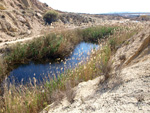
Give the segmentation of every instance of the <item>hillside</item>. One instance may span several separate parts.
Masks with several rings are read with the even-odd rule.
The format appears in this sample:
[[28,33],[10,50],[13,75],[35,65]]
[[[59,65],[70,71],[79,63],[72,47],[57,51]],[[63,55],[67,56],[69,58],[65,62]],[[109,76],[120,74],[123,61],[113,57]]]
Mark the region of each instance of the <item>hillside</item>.
[[5,42],[18,39],[25,37],[33,36],[39,35],[41,31],[44,27],[44,22],[42,16],[42,15],[46,10],[51,9],[45,4],[43,4],[39,2],[36,0],[17,0],[13,1],[7,0],[1,0],[0,3],[0,40],[1,42]]
[[58,11],[56,10],[59,14],[59,18],[57,22],[54,22],[50,25],[46,25],[44,19],[43,21],[43,16],[47,11],[51,10],[55,10],[48,6],[47,4],[39,2],[38,0],[16,0],[12,1],[8,0],[1,0],[0,3],[0,48],[7,48],[8,45],[12,43],[21,42],[35,38],[45,34],[51,31],[60,30],[65,28],[66,29],[73,29],[77,27],[90,26],[95,24],[96,25],[98,20],[102,21],[101,20],[91,16],[92,15],[88,15],[80,14],[70,13]]

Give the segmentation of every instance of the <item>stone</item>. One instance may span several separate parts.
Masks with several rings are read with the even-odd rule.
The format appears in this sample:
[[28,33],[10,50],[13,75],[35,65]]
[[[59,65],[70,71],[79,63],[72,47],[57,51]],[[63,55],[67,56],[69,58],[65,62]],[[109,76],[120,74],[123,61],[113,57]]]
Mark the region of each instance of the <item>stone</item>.
[[28,30],[27,33],[29,35],[32,33],[31,30]]
[[44,17],[39,13],[36,13],[36,15],[40,18]]
[[26,19],[21,16],[18,16],[18,20],[23,23],[26,23]]

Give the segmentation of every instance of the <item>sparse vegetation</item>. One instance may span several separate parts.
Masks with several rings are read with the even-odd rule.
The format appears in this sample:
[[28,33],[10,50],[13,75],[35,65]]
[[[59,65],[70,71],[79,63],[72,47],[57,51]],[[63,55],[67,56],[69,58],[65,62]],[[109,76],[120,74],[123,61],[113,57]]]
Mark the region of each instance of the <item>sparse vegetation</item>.
[[[26,56],[26,49],[33,51],[29,54],[30,58],[37,58],[38,55],[40,59],[50,55],[47,54],[52,51],[54,51],[51,53],[59,54],[71,45],[74,45],[83,40],[86,41],[93,41],[93,38],[97,40],[100,37],[108,36],[108,40],[105,45],[101,49],[97,50],[92,50],[91,56],[86,63],[82,64],[81,62],[74,70],[69,70],[63,74],[60,75],[56,78],[55,76],[53,79],[49,77],[50,80],[45,80],[41,85],[37,86],[36,81],[36,79],[34,79],[34,84],[30,83],[30,84],[26,86],[22,85],[16,87],[15,85],[11,84],[7,84],[4,88],[4,94],[3,99],[4,103],[0,108],[2,113],[7,113],[12,112],[17,113],[24,112],[31,113],[29,112],[36,113],[40,111],[49,104],[57,100],[58,100],[62,99],[65,93],[68,93],[68,100],[72,103],[73,101],[74,95],[71,89],[71,88],[76,86],[79,82],[84,81],[86,81],[94,78],[97,76],[104,75],[106,80],[110,77],[111,65],[109,61],[111,55],[115,52],[117,48],[115,48],[125,42],[125,40],[126,40],[135,34],[138,30],[134,28],[135,29],[128,29],[130,30],[122,29],[117,29],[112,33],[112,31],[114,27],[109,27],[103,28],[102,26],[102,32],[100,29],[101,36],[98,32],[96,28],[89,28],[81,30],[78,29],[73,31],[64,31],[59,33],[61,34],[52,34],[56,37],[54,39],[52,38],[49,39],[50,35],[47,38],[45,37],[40,38],[28,44],[20,44],[16,47],[12,49],[10,54],[7,57],[7,61],[12,62],[18,62],[18,58],[20,62],[27,58],[29,57],[23,57]],[[43,49],[45,44],[47,46],[50,48],[45,47],[49,50],[47,50]],[[51,50],[49,44],[53,46],[54,50]],[[41,52],[42,53],[46,54],[46,56],[42,56]],[[47,41],[48,40],[49,40],[53,42],[52,44]],[[19,54],[14,54],[19,51]],[[89,31],[93,29],[93,32]],[[107,35],[112,34],[109,36]]]
[[48,11],[44,14],[43,19],[44,19],[46,24],[50,24],[55,21],[57,21],[58,17],[58,13],[56,11],[52,10],[51,10],[49,11]]

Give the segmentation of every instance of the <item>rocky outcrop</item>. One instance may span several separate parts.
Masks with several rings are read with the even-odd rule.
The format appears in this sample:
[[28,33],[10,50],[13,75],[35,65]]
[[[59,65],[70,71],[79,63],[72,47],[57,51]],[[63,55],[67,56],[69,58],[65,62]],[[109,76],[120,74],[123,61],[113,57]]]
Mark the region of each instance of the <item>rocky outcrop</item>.
[[116,53],[112,58],[113,62],[112,68],[113,70],[111,74],[112,75],[108,80],[103,83],[99,82],[105,77],[101,76],[93,80],[86,82],[81,83],[73,90],[77,93],[74,99],[74,103],[69,103],[65,97],[58,105],[54,106],[54,104],[52,104],[42,111],[42,113],[97,113],[109,113],[107,112],[118,113],[122,112],[125,113],[149,113],[150,111],[150,28],[149,25],[146,29],[139,33],[134,36],[128,40],[119,48],[118,49]]

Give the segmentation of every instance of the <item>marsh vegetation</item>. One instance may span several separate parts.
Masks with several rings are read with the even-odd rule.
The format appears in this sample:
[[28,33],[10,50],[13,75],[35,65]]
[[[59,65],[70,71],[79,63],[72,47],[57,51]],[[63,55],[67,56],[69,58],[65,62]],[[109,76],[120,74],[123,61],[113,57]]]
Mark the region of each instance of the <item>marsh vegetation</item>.
[[98,41],[99,39],[106,38],[100,49],[96,50],[92,50],[89,59],[85,63],[79,62],[77,67],[73,69],[68,70],[61,74],[52,78],[49,75],[49,79],[44,79],[40,85],[37,85],[37,81],[34,77],[34,81],[29,83],[25,85],[21,84],[17,86],[13,84],[9,83],[5,83],[3,95],[0,99],[1,99],[0,108],[0,112],[7,113],[11,112],[12,113],[19,113],[23,112],[32,113],[36,113],[40,111],[45,107],[51,103],[55,101],[56,102],[62,99],[66,94],[71,103],[73,102],[73,97],[68,96],[73,94],[71,88],[75,87],[78,83],[92,79],[98,76],[105,75],[105,79],[109,79],[107,78],[111,76],[107,74],[111,71],[111,66],[110,59],[111,55],[115,53],[116,49],[128,39],[140,30],[139,28],[135,27],[125,27],[107,26],[103,27],[103,26],[98,27],[94,27],[83,29],[78,29],[66,31],[62,31],[55,33],[50,33],[50,34],[32,41],[25,44],[19,44],[15,45],[11,48],[9,53],[5,56],[5,60],[7,64],[12,65],[22,62],[23,63],[27,61],[45,59],[54,58],[52,59],[62,58],[68,56],[70,53],[78,43],[83,41],[86,42],[99,42],[100,45],[102,41]]

